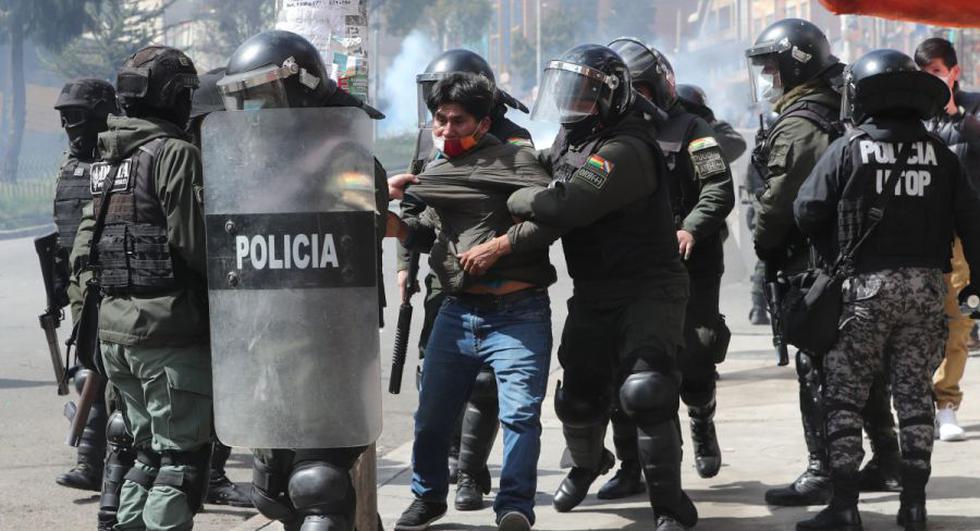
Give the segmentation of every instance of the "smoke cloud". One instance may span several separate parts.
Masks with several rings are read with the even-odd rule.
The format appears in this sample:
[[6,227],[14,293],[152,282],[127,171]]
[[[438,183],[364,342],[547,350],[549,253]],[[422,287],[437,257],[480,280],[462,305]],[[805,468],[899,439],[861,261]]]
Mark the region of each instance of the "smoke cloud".
[[418,121],[417,102],[416,75],[424,70],[433,57],[440,52],[419,30],[413,30],[402,42],[401,49],[382,80],[380,90],[381,98],[384,103],[382,110],[387,118],[379,123],[379,136],[389,136],[416,131]]

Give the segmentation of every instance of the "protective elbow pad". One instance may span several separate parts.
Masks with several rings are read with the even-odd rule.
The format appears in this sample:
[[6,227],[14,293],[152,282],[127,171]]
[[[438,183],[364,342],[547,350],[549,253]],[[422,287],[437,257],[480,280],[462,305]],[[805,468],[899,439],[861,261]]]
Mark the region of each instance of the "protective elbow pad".
[[556,388],[554,404],[557,415],[564,425],[574,428],[587,428],[605,422],[609,412],[609,403],[602,393],[595,393],[593,397],[578,396],[562,388],[561,380],[559,381]]
[[665,421],[675,417],[679,407],[679,385],[674,377],[659,372],[649,371],[645,371],[630,374],[620,388],[620,398],[624,411],[635,421],[639,424],[655,423]]

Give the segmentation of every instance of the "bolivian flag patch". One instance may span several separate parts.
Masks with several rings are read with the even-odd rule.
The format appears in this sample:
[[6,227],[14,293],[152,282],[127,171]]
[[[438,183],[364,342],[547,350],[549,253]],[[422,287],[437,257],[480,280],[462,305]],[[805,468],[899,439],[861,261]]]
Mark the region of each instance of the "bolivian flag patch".
[[715,175],[727,173],[728,166],[717,142],[713,137],[704,137],[690,141],[688,148],[691,161],[699,178],[704,179]]
[[574,177],[577,177],[588,183],[597,189],[603,188],[608,178],[614,167],[613,163],[594,153],[579,170],[575,172]]
[[518,137],[513,137],[508,139],[507,138],[507,142],[511,144],[516,145],[520,147],[525,147],[534,148],[533,142],[529,139]]
[[599,170],[607,174],[611,173],[613,168],[613,164],[597,154],[594,154],[588,159],[587,164],[598,170]]

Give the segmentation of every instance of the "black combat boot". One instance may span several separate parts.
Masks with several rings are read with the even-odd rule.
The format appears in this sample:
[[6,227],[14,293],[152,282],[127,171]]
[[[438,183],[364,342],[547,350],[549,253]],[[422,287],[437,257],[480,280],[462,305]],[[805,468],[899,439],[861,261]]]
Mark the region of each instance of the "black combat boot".
[[621,465],[615,476],[603,485],[597,493],[597,498],[602,499],[619,499],[645,492],[646,485],[642,478],[640,462],[634,460],[624,460]]
[[216,440],[212,452],[209,475],[209,484],[205,500],[206,504],[223,505],[228,505],[236,507],[254,507],[248,494],[241,489],[226,476],[224,466],[231,453],[231,448]]
[[765,495],[765,503],[776,506],[798,506],[821,505],[829,502],[833,492],[832,483],[821,458],[811,455],[808,467],[796,480],[786,487],[781,487],[768,490]]
[[765,495],[765,499],[768,504],[778,506],[799,506],[820,505],[829,504],[833,491],[827,460],[827,450],[824,432],[824,418],[821,394],[819,388],[819,366],[810,355],[799,350],[796,355],[796,368],[800,387],[799,398],[804,436],[809,455],[807,469],[792,483],[788,486],[768,490]]
[[903,466],[902,471],[903,488],[900,497],[900,506],[896,520],[899,526],[903,526],[905,531],[922,531],[926,529],[927,520],[925,488],[930,472],[919,469]]
[[454,504],[456,509],[460,511],[474,511],[482,509],[484,505],[483,495],[491,493],[491,477],[488,469],[484,468],[480,473],[473,475],[460,470],[457,480],[457,490]]
[[863,529],[860,516],[857,507],[859,488],[859,474],[848,474],[839,476],[835,475],[833,482],[834,494],[829,505],[812,518],[798,523],[796,527],[796,531],[859,531]]
[[[108,416],[104,395],[104,385],[92,404],[77,450],[77,463],[71,470],[58,476],[55,481],[64,487],[101,492],[104,462],[106,451],[106,424]],[[74,381],[81,392],[88,370],[78,371]]]
[[696,470],[701,478],[710,478],[716,476],[720,469],[722,461],[721,454],[713,421],[716,405],[713,397],[707,404],[699,407],[691,406],[688,409],[690,420],[691,435],[694,448]]
[[574,466],[562,482],[556,492],[553,499],[553,505],[558,512],[567,512],[571,510],[584,500],[592,483],[600,476],[608,472],[615,463],[615,456],[609,451],[604,449],[599,467],[593,470]]
[[860,471],[860,491],[865,492],[900,492],[902,489],[900,467],[901,469],[901,457],[899,453],[892,454],[890,453],[884,454],[876,452]]

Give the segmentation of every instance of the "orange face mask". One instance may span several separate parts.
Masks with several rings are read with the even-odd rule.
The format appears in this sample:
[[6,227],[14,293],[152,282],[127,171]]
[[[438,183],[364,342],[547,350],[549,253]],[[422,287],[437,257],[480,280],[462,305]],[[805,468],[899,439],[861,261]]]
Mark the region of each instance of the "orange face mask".
[[478,141],[475,133],[464,137],[447,139],[443,137],[438,137],[433,134],[433,142],[435,148],[449,158],[453,158],[461,155],[476,145]]

